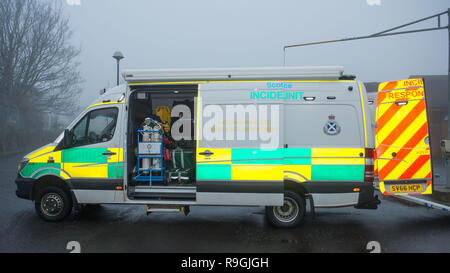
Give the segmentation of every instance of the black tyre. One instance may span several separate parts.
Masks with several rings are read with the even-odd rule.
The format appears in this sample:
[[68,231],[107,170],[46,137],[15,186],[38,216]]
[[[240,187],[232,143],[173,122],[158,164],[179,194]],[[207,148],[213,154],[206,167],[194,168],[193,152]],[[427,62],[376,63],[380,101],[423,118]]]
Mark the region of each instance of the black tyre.
[[306,205],[304,196],[300,194],[290,191],[286,191],[284,194],[284,206],[266,206],[266,216],[269,223],[276,227],[289,228],[297,226],[305,217],[305,209]]
[[35,200],[35,208],[38,215],[43,219],[47,221],[55,222],[60,221],[67,217],[71,213],[72,209],[72,201],[70,195],[64,190],[58,187],[52,186],[42,188],[38,191]]

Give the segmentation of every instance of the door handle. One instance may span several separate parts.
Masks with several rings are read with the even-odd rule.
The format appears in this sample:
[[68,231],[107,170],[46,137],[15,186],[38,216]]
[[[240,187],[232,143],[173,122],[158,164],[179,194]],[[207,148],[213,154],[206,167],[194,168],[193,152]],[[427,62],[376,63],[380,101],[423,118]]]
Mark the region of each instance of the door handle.
[[209,156],[213,154],[214,154],[214,153],[208,150],[204,150],[206,151],[199,153],[199,155]]
[[114,152],[112,152],[108,150],[109,151],[107,151],[103,153],[102,154],[106,156],[109,156],[117,154]]

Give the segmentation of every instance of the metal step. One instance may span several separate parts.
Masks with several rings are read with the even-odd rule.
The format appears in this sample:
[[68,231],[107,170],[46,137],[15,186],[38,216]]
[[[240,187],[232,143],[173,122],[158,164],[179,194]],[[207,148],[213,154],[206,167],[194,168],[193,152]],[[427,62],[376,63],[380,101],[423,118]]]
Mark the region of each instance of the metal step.
[[187,215],[188,215],[190,210],[189,207],[190,206],[171,205],[158,205],[152,204],[154,205],[147,205],[146,207],[146,211],[147,215],[151,213],[156,212],[170,213],[175,212],[179,213],[180,212],[184,212],[186,216]]
[[185,200],[192,201],[196,199],[196,187],[171,186],[136,186],[132,195],[132,197],[140,199],[146,199],[167,200]]

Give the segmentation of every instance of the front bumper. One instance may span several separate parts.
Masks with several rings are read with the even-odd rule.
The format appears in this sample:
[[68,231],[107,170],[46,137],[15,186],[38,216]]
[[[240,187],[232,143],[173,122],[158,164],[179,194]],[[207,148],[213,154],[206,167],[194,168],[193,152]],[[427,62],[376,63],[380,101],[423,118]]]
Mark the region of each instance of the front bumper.
[[15,182],[17,186],[16,195],[18,197],[23,199],[32,200],[32,190],[34,179],[28,178],[24,178],[22,177],[18,174],[16,179]]

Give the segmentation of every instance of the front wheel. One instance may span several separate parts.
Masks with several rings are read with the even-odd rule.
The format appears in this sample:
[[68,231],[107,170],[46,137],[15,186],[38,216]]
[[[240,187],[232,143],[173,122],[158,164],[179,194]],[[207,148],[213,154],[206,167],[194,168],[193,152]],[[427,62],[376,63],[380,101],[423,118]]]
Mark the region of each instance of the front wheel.
[[51,186],[40,189],[38,192],[35,201],[35,208],[38,215],[43,219],[47,221],[56,222],[62,220],[68,216],[72,210],[72,201],[68,193],[62,189],[58,187],[52,186]]
[[284,194],[284,204],[281,206],[266,206],[266,216],[270,224],[276,227],[281,227],[288,228],[297,226],[301,222],[305,216],[305,206],[306,208],[305,200],[303,196],[297,193],[290,191],[286,191]]

